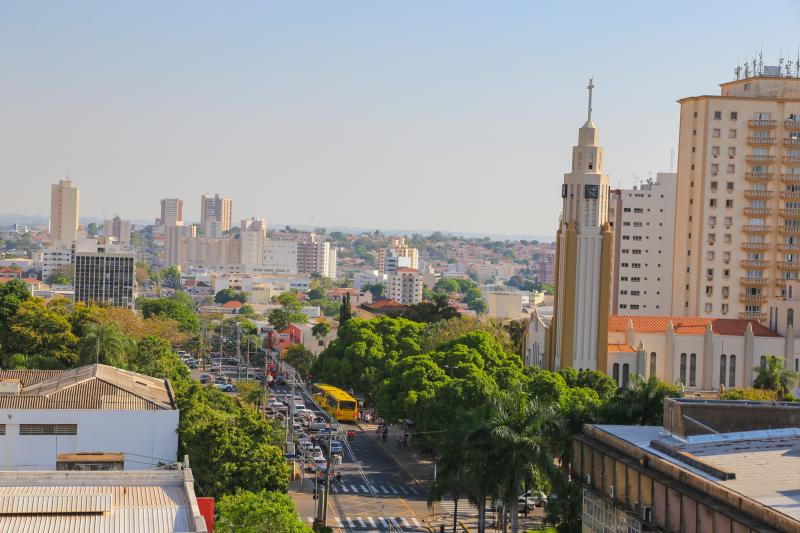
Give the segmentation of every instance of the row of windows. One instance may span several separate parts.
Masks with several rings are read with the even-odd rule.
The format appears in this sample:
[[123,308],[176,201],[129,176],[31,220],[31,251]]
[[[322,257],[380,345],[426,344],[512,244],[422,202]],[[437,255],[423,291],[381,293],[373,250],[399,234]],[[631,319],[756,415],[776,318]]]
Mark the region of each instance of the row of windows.
[[[29,436],[54,435],[77,435],[77,424],[20,424],[19,429],[19,435]],[[0,424],[0,435],[6,435],[6,424]]]

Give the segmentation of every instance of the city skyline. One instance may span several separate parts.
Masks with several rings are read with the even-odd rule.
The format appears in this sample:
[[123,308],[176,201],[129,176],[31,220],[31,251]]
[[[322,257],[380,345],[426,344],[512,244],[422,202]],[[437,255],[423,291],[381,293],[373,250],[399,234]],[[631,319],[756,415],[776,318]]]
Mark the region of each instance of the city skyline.
[[[68,9],[53,3],[46,11],[19,4],[4,4],[0,56],[13,82],[0,87],[0,95],[16,104],[8,109],[0,137],[7,149],[0,168],[3,183],[22,182],[36,194],[0,199],[0,212],[47,213],[47,205],[38,199],[55,180],[68,174],[82,188],[82,212],[98,218],[154,219],[161,197],[184,198],[186,220],[199,220],[199,196],[213,191],[234,199],[234,220],[251,215],[296,225],[430,229],[470,233],[554,235],[559,205],[535,200],[557,195],[575,128],[585,113],[584,86],[595,75],[595,116],[610,156],[606,164],[613,187],[632,185],[634,173],[643,179],[670,168],[670,150],[677,148],[680,97],[717,93],[719,83],[733,80],[733,66],[762,49],[769,64],[792,44],[779,42],[791,29],[799,6],[785,1],[774,8],[785,14],[766,39],[750,32],[749,5],[733,3],[694,6],[692,19],[684,21],[680,5],[623,7],[580,4],[582,15],[563,33],[564,7],[506,4],[503,9],[472,3],[392,6],[317,6],[313,11],[277,4],[186,10],[177,5],[129,8],[90,3]],[[434,205],[427,199],[440,199],[445,208],[416,210],[413,217],[391,205]],[[678,33],[703,32],[703,47],[673,39]],[[277,190],[293,196],[294,202],[272,202]],[[110,194],[124,186],[126,195]]]

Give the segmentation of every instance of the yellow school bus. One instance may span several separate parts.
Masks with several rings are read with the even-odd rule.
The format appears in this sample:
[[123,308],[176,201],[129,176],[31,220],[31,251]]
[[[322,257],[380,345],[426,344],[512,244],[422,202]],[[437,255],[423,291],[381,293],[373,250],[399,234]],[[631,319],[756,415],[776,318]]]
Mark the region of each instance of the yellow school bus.
[[346,392],[338,388],[323,384],[315,384],[312,395],[317,404],[327,412],[332,417],[339,421],[356,421],[358,410],[358,401]]

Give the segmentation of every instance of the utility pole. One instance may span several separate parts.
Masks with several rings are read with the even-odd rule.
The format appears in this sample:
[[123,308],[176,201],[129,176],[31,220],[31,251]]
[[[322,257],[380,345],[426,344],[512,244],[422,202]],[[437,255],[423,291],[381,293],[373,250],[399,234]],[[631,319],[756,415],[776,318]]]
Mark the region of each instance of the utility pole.
[[[331,459],[332,439],[333,435],[331,430],[328,434],[327,459],[325,477],[321,496],[318,489],[316,490],[318,501],[317,512],[312,527],[315,531],[319,531],[322,527],[326,527],[327,523],[327,517],[328,497],[330,489],[331,478],[330,474],[331,470]],[[316,473],[316,479],[318,480],[320,474]]]
[[239,323],[237,321],[236,328],[236,347],[237,369],[237,375],[239,380],[241,380],[241,368],[242,364],[240,344],[241,328]]

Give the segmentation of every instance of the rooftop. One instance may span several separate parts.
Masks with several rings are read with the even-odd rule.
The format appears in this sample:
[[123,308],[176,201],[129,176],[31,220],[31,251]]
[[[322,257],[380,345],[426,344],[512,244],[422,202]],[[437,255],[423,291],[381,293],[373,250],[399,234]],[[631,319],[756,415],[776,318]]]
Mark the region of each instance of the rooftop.
[[168,410],[177,409],[169,380],[155,378],[105,365],[89,365],[70,370],[0,370],[0,381],[18,382],[20,388],[16,394],[0,394],[0,409],[92,409],[115,410]]
[[731,336],[744,336],[748,325],[751,325],[754,335],[764,337],[778,337],[779,335],[756,321],[741,319],[723,319],[703,317],[660,316],[610,315],[608,327],[610,332],[625,332],[631,322],[635,331],[639,333],[662,333],[666,331],[669,323],[673,324],[674,333],[678,335],[703,335],[710,323],[714,335]]

